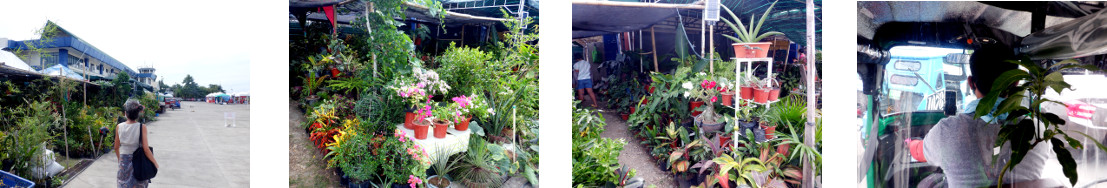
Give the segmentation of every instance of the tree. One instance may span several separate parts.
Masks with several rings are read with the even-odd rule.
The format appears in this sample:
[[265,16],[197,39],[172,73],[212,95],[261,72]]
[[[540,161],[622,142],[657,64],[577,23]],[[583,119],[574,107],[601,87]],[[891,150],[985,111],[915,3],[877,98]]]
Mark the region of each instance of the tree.
[[160,88],[158,92],[161,93],[166,93],[164,92],[169,91],[169,86],[164,83],[164,80],[159,80],[158,83],[159,88]]
[[209,84],[209,85],[207,88],[208,93],[223,92],[225,93],[225,90],[220,86],[222,85],[214,84]]

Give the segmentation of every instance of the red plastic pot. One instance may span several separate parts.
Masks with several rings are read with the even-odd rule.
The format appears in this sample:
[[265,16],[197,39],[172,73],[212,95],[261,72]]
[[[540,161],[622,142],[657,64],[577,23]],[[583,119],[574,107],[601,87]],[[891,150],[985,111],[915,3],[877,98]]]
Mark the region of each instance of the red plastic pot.
[[774,138],[773,133],[775,133],[776,126],[771,126],[761,125],[761,128],[764,130],[766,139],[770,139]]
[[406,112],[405,115],[404,129],[405,128],[411,130],[415,129],[414,128],[413,123],[412,123],[415,116],[415,113],[410,112]]
[[769,48],[772,43],[768,42],[761,42],[757,43],[732,43],[733,48],[735,52],[736,58],[765,58],[768,54]]
[[337,69],[335,68],[331,68],[330,73],[331,71],[332,77],[338,77],[341,72]]
[[634,107],[630,107],[630,114],[632,114],[636,112],[636,108]]
[[768,99],[770,92],[768,89],[754,89],[754,102],[759,103],[765,103],[769,100]]
[[647,86],[648,93],[652,94],[654,91],[655,87],[651,86]]
[[454,126],[456,130],[462,131],[466,131],[467,130],[469,126],[468,126],[471,120],[471,117],[467,116],[466,116],[462,118],[465,118],[463,119]]
[[623,113],[625,114],[620,114],[622,120],[627,121],[629,118],[629,114],[627,114]]
[[413,122],[414,132],[415,138],[418,139],[423,140],[421,139],[426,139],[428,131],[429,128],[431,124],[430,122],[425,120],[423,120],[419,121]]
[[642,102],[640,102],[641,105],[648,104],[649,100],[649,98],[643,98]]
[[690,110],[692,111],[692,115],[695,116],[696,116],[703,112],[694,110],[705,103],[701,101],[690,101]]
[[725,106],[732,106],[733,103],[732,102],[734,95],[733,93],[727,94],[723,93],[721,98],[722,104]]
[[754,95],[754,91],[753,87],[749,86],[743,86],[742,88],[741,86],[740,97],[743,99],[748,100],[752,100]]
[[440,121],[436,120],[434,123],[434,132],[433,134],[435,138],[444,138],[450,125],[450,122],[444,120]]
[[776,89],[771,89],[769,93],[768,94],[768,101],[775,101],[779,98],[781,90],[780,88],[774,88]]

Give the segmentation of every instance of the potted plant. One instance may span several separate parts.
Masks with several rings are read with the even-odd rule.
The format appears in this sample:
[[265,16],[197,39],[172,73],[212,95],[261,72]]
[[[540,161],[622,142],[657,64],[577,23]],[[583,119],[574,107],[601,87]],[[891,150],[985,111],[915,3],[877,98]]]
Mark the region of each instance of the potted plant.
[[308,106],[312,106],[316,102],[317,102],[319,98],[315,92],[321,87],[325,80],[329,76],[325,75],[320,77],[315,74],[309,74],[306,78],[302,77],[300,78],[304,78],[304,87],[303,92],[306,97],[305,98],[308,102]]
[[485,107],[483,103],[483,99],[478,95],[463,95],[450,99],[455,102],[451,104],[452,108],[456,109],[455,129],[459,131],[464,131],[468,130],[469,124],[472,118],[473,114],[483,112]]
[[725,6],[721,7],[731,16],[732,21],[725,18],[720,19],[725,23],[734,31],[736,32],[736,38],[728,35],[722,35],[736,42],[732,44],[735,52],[736,58],[763,58],[767,57],[768,51],[771,43],[767,42],[760,42],[763,38],[774,35],[784,35],[783,33],[774,31],[769,31],[761,33],[761,26],[769,15],[775,5],[776,1],[774,1],[757,22],[755,26],[753,15],[749,21],[749,25],[745,25],[741,21],[730,9]]
[[434,130],[433,134],[435,138],[445,138],[448,129],[453,123],[457,121],[460,116],[460,112],[456,108],[452,106],[440,106],[432,109],[432,122],[434,126]]
[[734,88],[734,84],[728,79],[724,77],[720,77],[718,82],[720,86],[718,89],[721,95],[721,101],[724,106],[733,106],[733,98],[735,94],[735,93],[732,89]]
[[[719,131],[725,122],[719,122],[719,115],[714,110],[714,103],[718,101],[718,83],[709,79],[705,79],[700,82],[699,86],[688,90],[685,94],[688,97],[700,101],[708,101],[712,103],[703,107],[704,110],[699,114],[693,113],[695,125],[702,128],[703,133],[707,133]],[[685,87],[690,83],[684,83]]]
[[414,134],[416,139],[426,139],[428,130],[432,123],[431,122],[432,115],[433,113],[431,105],[430,107],[429,102],[423,107],[416,110],[412,125],[413,125]]

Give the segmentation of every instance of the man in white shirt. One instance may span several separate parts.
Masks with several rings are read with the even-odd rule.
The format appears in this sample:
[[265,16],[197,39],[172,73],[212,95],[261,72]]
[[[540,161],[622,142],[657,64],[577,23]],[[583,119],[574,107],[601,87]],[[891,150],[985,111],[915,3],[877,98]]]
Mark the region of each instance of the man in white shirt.
[[592,88],[593,85],[590,72],[591,68],[590,64],[581,57],[578,54],[575,59],[576,61],[573,65],[573,70],[575,75],[578,98],[583,101],[584,97],[584,93],[587,92],[590,97],[593,101],[591,106],[594,108],[597,107],[597,100]]

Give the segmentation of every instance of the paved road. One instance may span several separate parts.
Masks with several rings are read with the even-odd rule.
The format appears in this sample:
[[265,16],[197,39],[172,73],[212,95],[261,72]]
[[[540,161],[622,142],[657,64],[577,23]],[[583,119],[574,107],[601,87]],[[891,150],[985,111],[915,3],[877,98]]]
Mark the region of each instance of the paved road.
[[[250,121],[249,107],[245,105],[219,105],[197,102],[182,102],[182,108],[162,114],[157,121],[147,124],[150,144],[155,148],[155,156],[161,168],[157,176],[152,180],[151,187],[249,187],[250,147],[249,139],[250,133]],[[70,187],[116,187],[116,173],[118,169],[118,163],[114,153],[109,153],[102,156],[65,186]],[[224,127],[224,112],[235,112],[237,127]]]

